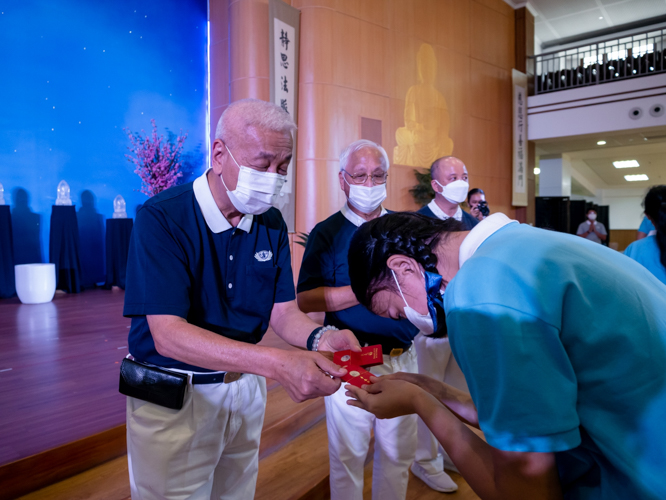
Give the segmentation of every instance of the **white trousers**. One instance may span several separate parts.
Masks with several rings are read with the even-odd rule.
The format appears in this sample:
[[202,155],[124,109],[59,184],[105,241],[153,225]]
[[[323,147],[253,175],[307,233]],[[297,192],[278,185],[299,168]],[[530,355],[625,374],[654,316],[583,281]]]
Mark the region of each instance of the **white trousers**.
[[[454,387],[469,393],[468,387],[464,376],[452,353],[448,338],[439,339],[431,338],[419,333],[414,341],[418,360],[418,370],[420,374],[427,375]],[[434,475],[444,470],[444,458],[446,454],[438,441],[423,421],[419,417],[418,422],[418,443],[416,453],[416,462],[423,467],[428,474]]]
[[181,410],[173,410],[132,398],[127,397],[127,440],[131,493],[133,500],[155,500],[159,499],[180,500],[250,500],[254,498],[258,468],[258,451],[266,404],[266,382],[264,377],[245,374],[238,381],[227,384],[189,384]]
[[[372,493],[373,500],[405,500],[409,475],[409,467],[413,461],[416,445],[416,414],[382,420],[363,410],[346,404],[347,398],[343,385],[337,392],[325,399],[329,445],[331,500],[363,500],[364,467],[369,448],[373,427],[375,436]],[[411,348],[400,356],[392,357],[384,355],[384,364],[369,369],[376,376],[385,375],[400,371],[415,373],[418,369],[415,350]]]

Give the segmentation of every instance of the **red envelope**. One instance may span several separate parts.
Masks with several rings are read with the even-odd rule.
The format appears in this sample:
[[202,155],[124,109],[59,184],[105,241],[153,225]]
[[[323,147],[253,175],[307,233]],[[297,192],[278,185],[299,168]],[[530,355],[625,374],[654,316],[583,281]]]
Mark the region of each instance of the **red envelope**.
[[371,346],[363,347],[361,352],[353,352],[349,350],[335,352],[333,361],[340,366],[346,367],[349,365],[354,365],[358,367],[371,367],[383,364],[383,355],[381,345],[375,345]]
[[343,381],[350,384],[360,388],[364,385],[368,385],[371,384],[370,378],[372,374],[363,368],[353,365],[345,367],[348,369],[348,373],[342,377]]

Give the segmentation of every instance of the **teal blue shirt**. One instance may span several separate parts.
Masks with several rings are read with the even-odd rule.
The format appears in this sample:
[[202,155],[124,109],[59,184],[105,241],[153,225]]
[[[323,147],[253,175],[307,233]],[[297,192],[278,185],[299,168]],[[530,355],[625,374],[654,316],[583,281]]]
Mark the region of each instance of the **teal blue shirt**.
[[666,285],[666,269],[661,262],[660,257],[661,254],[657,243],[656,236],[652,235],[632,243],[626,248],[624,254],[643,265],[646,268],[658,279]]
[[642,232],[646,234],[649,234],[650,232],[655,230],[655,228],[651,221],[646,217],[644,217],[642,221],[638,230],[638,231]]
[[451,347],[465,376],[478,411],[480,426],[490,444],[500,450],[527,452],[555,452],[563,491],[567,499],[628,500],[666,498],[666,287],[640,265],[617,252],[579,237],[512,223],[490,235],[460,269],[445,291],[445,304]]

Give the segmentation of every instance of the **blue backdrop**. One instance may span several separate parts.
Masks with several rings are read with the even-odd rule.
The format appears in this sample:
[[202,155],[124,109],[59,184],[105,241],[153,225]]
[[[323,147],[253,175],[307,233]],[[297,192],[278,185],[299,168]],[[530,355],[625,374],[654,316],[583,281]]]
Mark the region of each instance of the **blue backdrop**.
[[85,2],[78,0],[0,0],[0,182],[4,186],[6,203],[11,201],[17,263],[48,261],[49,218],[59,181],[67,180],[83,227],[96,227],[113,214],[113,199],[119,194],[126,198],[128,217],[134,217],[137,206],[147,199],[139,190],[141,181],[125,156],[129,142],[123,129],[151,131],[150,119],[155,118],[160,133],[184,131],[189,134],[184,146],[185,158],[191,177],[201,172],[206,161],[207,0],[115,0],[111,2]]

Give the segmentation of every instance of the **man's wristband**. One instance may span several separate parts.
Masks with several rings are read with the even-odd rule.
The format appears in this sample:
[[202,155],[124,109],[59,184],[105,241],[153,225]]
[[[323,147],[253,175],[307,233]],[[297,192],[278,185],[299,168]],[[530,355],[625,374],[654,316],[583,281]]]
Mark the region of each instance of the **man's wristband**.
[[308,338],[306,346],[309,351],[317,351],[319,342],[324,332],[330,330],[338,330],[337,328],[331,325],[319,327],[314,330],[313,331]]

